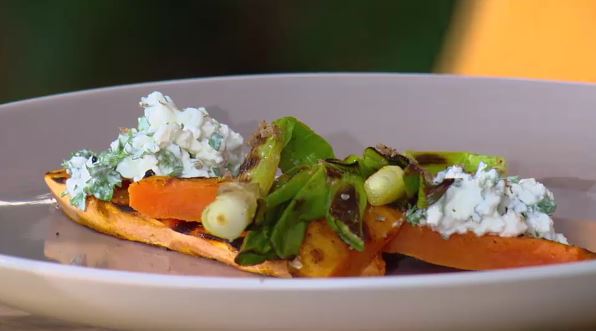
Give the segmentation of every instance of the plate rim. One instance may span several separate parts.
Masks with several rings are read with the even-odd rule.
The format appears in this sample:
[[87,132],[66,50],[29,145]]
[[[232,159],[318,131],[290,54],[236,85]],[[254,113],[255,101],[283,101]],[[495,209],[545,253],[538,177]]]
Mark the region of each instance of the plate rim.
[[495,81],[500,82],[527,83],[545,85],[556,85],[584,87],[596,87],[596,82],[579,82],[549,79],[506,77],[501,77],[485,75],[480,75],[466,76],[457,74],[443,73],[420,73],[376,72],[321,72],[287,73],[269,73],[247,74],[213,76],[203,77],[195,77],[127,83],[62,92],[28,98],[9,101],[4,103],[0,103],[0,113],[10,107],[33,102],[45,101],[45,99],[53,98],[72,97],[81,96],[98,92],[108,92],[121,89],[150,87],[152,85],[173,85],[183,83],[193,83],[199,81],[232,81],[256,79],[299,78],[319,78],[323,77],[338,78],[360,77],[367,78],[389,78],[394,77],[401,78],[424,79],[467,80],[471,81],[488,82]]
[[[229,277],[182,275],[173,275],[132,271],[114,270],[68,265],[13,256],[0,253],[0,269],[9,269],[20,272],[86,281],[126,285],[181,288],[201,288],[245,290],[279,290],[314,289],[318,290],[373,289],[385,289],[444,287],[455,287],[513,282],[541,279],[552,279],[577,276],[596,275],[596,261],[586,261],[554,265],[540,266],[484,271],[466,271],[444,274],[402,275],[393,276],[328,278],[304,279],[306,278],[281,279],[265,277]],[[81,97],[99,92],[103,93],[125,89],[150,87],[156,85],[167,86],[181,84],[191,84],[197,82],[300,78],[388,78],[446,80],[515,83],[521,84],[558,85],[584,87],[596,87],[596,83],[517,78],[481,76],[464,76],[448,74],[338,72],[317,72],[315,73],[296,73],[236,75],[152,81],[95,88],[48,95],[0,104],[0,113],[31,103],[44,102],[51,99]]]
[[596,261],[588,261],[574,262],[564,264],[481,271],[464,271],[453,273],[447,273],[412,275],[397,275],[370,277],[312,278],[297,278],[285,279],[262,276],[256,277],[227,277],[187,275],[177,275],[95,268],[42,261],[0,254],[0,269],[10,269],[18,272],[35,274],[45,276],[87,281],[95,283],[105,283],[131,286],[206,289],[261,290],[297,290],[340,290],[357,288],[366,290],[385,289],[444,287],[466,287],[475,285],[500,284],[513,282],[555,279],[562,277],[568,277],[592,275],[596,276]]

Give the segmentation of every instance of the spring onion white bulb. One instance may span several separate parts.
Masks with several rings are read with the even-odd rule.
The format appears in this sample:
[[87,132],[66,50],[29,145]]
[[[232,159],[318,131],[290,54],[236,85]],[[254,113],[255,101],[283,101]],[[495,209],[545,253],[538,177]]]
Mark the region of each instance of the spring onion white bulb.
[[252,184],[248,184],[236,182],[231,182],[222,184],[215,200],[203,211],[202,218],[202,222],[206,230],[212,235],[229,240],[233,240],[239,237],[249,224],[253,221],[257,208],[257,202],[259,194],[259,186]]
[[393,202],[402,197],[406,194],[405,186],[403,178],[403,170],[398,166],[385,166],[366,179],[364,186],[367,196],[368,201],[371,205],[376,206],[384,205]]

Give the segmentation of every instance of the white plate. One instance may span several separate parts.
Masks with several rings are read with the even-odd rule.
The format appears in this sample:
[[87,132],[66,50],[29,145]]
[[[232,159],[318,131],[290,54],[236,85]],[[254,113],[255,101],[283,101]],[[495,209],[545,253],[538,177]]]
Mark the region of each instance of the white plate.
[[485,272],[457,272],[416,263],[404,264],[400,275],[377,278],[314,279],[282,280],[249,276],[216,263],[101,235],[71,223],[53,206],[14,203],[44,198],[43,172],[55,168],[72,151],[85,147],[102,150],[115,136],[118,127],[133,126],[141,111],[136,105],[140,97],[157,89],[173,97],[180,107],[205,105],[213,115],[248,135],[259,121],[289,114],[299,117],[331,140],[339,156],[382,142],[399,148],[467,150],[505,155],[511,162],[513,173],[539,178],[556,193],[559,203],[557,226],[574,243],[596,251],[596,154],[595,150],[596,85],[431,76],[371,74],[322,74],[318,75],[279,75],[189,80],[118,87],[35,99],[0,106],[0,267],[0,302],[38,314],[105,327],[165,330],[184,329],[301,330],[494,329],[563,328],[596,326],[596,261],[554,266]]

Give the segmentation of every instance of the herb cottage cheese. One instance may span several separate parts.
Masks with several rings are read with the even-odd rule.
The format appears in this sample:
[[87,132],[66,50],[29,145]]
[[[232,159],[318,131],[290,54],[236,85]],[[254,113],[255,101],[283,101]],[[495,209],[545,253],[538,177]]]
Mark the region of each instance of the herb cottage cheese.
[[227,126],[210,117],[205,108],[194,108],[178,109],[171,98],[158,92],[154,92],[142,98],[140,104],[144,109],[144,116],[138,119],[138,128],[124,129],[111,144],[109,149],[98,154],[85,150],[73,154],[63,165],[70,175],[66,183],[67,191],[71,198],[71,203],[84,210],[86,196],[91,195],[103,200],[110,200],[115,187],[120,185],[123,179],[140,180],[148,174],[182,177],[212,177],[221,176],[227,171],[236,174],[243,160],[242,148],[243,138]]
[[434,180],[435,185],[446,179],[456,179],[453,183],[439,200],[426,209],[410,214],[410,221],[429,227],[447,237],[455,233],[473,232],[478,236],[490,234],[506,237],[518,236],[522,234],[555,241],[567,244],[567,240],[563,235],[555,232],[551,216],[556,207],[552,193],[533,178],[525,179],[520,179],[516,177],[501,178],[495,169],[486,170],[486,165],[481,163],[476,173],[472,174],[465,173],[460,166],[453,166],[437,174]]

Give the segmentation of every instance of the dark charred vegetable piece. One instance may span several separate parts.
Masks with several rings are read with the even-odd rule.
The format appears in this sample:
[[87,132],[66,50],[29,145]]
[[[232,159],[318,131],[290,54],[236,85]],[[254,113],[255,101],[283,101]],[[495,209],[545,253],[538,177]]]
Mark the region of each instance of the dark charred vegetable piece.
[[342,240],[358,251],[364,250],[363,216],[367,205],[367,201],[366,194],[364,190],[364,182],[363,178],[357,175],[346,173],[341,178],[332,180],[329,191],[328,204],[326,219],[329,224],[338,234]]
[[426,181],[421,179],[418,194],[418,198],[417,202],[416,207],[420,209],[426,208],[431,205],[440,199],[447,190],[453,183],[455,179],[446,179],[438,184],[432,184],[432,182]]
[[414,151],[407,151],[406,155],[416,160],[418,164],[430,173],[434,175],[448,167],[454,165],[460,165],[466,173],[475,173],[479,165],[482,162],[486,164],[488,168],[495,168],[501,175],[505,175],[507,171],[507,166],[505,158],[499,156],[478,154],[466,152],[448,152]]
[[251,139],[250,144],[252,148],[240,169],[239,180],[243,182],[257,183],[260,188],[260,192],[262,196],[266,195],[269,191],[275,179],[275,175],[280,161],[281,153],[291,134],[291,127],[289,123],[281,121],[272,124],[262,123],[259,129]]
[[[399,153],[394,149],[385,145],[378,145],[373,148],[370,147],[366,150],[373,150],[377,153],[381,155],[388,161],[390,165],[396,165],[404,168],[411,163],[410,158],[406,155]],[[365,155],[366,153],[368,151],[365,151]]]
[[279,166],[283,173],[285,173],[298,166],[309,165],[313,165],[320,161],[325,159],[334,158],[334,154],[333,149],[329,143],[306,125],[293,117],[285,117],[274,121],[274,125],[280,126],[284,126],[290,134],[290,138],[287,142],[281,154],[281,160]]

